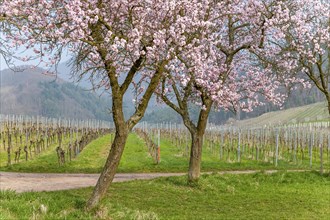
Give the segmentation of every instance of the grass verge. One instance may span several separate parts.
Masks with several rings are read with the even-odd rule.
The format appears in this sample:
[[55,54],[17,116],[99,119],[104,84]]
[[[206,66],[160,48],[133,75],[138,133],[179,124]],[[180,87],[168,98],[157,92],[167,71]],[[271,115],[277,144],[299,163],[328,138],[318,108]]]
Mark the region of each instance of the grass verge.
[[272,174],[259,173],[255,174],[233,175],[203,175],[197,185],[193,187],[187,185],[185,176],[179,177],[172,177],[116,183],[112,185],[106,197],[99,206],[90,212],[84,211],[84,206],[93,188],[53,192],[32,192],[17,194],[11,191],[1,191],[0,196],[1,201],[0,208],[0,219],[327,219],[330,215],[330,178],[314,172],[294,173],[279,172]]

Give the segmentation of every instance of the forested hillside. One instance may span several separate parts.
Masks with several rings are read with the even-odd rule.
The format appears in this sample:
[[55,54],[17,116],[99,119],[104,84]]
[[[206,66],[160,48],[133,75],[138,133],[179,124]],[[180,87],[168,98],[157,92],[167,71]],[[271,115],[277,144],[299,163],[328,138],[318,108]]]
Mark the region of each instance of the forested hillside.
[[18,72],[14,72],[10,70],[5,70],[1,71],[0,83],[1,87],[0,88],[1,106],[0,110],[1,114],[12,114],[35,115],[40,115],[50,117],[58,117],[84,119],[88,118],[93,119],[110,120],[111,118],[109,114],[110,99],[100,98],[96,95],[79,87],[65,81],[57,77],[44,75],[44,70],[39,68],[32,69],[27,67],[24,71]]

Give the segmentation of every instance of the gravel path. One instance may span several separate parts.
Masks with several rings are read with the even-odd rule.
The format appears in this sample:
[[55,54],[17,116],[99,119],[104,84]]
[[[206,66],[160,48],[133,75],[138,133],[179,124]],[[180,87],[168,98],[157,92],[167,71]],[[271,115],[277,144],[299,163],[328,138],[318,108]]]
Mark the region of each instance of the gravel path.
[[[98,178],[100,174],[61,174],[39,173],[24,173],[4,172],[0,172],[0,190],[9,190],[7,189],[15,190],[16,192],[39,191],[51,191],[71,189],[84,187],[95,186]],[[120,182],[133,180],[140,179],[151,179],[159,177],[178,176],[185,175],[186,173],[121,173],[116,174],[113,182]],[[259,170],[247,170],[245,171],[229,171],[217,172],[220,174],[249,174],[259,172]],[[277,172],[276,170],[268,170],[267,173],[272,173]],[[303,171],[304,170],[291,170],[295,172]]]

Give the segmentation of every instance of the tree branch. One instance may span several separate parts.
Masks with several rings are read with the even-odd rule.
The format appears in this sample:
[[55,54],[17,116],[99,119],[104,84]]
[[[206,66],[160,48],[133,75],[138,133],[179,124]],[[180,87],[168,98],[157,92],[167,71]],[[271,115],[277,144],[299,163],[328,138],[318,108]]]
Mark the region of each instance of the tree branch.
[[143,116],[147,107],[149,101],[153,93],[153,92],[159,83],[161,77],[164,71],[164,68],[165,66],[168,62],[168,60],[161,62],[156,71],[152,77],[148,86],[141,100],[136,109],[135,113],[130,117],[126,123],[126,124],[130,130],[136,125],[136,124]]
[[140,57],[135,61],[133,65],[130,69],[123,83],[120,88],[121,93],[125,93],[126,92],[134,77],[136,73],[140,67],[144,59],[144,56],[140,55]]

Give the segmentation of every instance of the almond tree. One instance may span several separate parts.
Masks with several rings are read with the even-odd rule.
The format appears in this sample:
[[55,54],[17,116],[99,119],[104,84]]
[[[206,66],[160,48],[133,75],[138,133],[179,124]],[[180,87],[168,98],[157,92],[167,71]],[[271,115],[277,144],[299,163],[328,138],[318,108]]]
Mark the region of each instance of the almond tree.
[[278,16],[273,16],[266,19],[264,24],[268,27],[272,26],[272,33],[269,33],[269,41],[266,47],[274,49],[272,53],[266,53],[269,50],[257,51],[257,54],[262,64],[271,66],[278,74],[295,76],[299,78],[306,77],[323,93],[327,101],[329,114],[330,114],[330,91],[329,84],[330,70],[329,66],[330,56],[330,2],[322,0],[294,0],[290,1],[280,1],[275,9]]
[[[107,160],[92,195],[87,204],[88,208],[94,207],[105,194],[113,179],[121,157],[129,133],[140,120],[144,114],[151,96],[158,85],[163,74],[165,67],[172,59],[176,51],[186,44],[186,40],[183,36],[200,24],[201,22],[189,23],[185,17],[197,14],[194,1],[184,0],[179,1],[171,0],[77,0],[3,0],[0,5],[0,13],[5,35],[5,47],[23,47],[34,50],[35,57],[20,57],[24,60],[38,58],[41,62],[51,66],[58,63],[63,52],[68,51],[72,56],[73,72],[79,75],[87,75],[96,87],[102,87],[111,91],[112,109],[112,114],[116,132]],[[140,88],[135,111],[129,118],[125,119],[123,112],[123,96],[133,83],[145,86]]]
[[[287,84],[302,82],[302,80],[289,77],[284,78],[272,73],[272,69],[265,66],[261,66],[256,61],[255,50],[262,51],[264,47],[268,53],[272,53],[272,48],[265,48],[264,45],[268,43],[267,33],[271,27],[265,25],[266,20],[276,15],[276,1],[249,0],[245,1],[236,0],[232,1],[214,1],[210,0],[196,6],[200,8],[199,20],[204,20],[206,26],[196,30],[193,35],[186,36],[188,45],[167,65],[167,74],[162,79],[161,87],[158,91],[158,95],[164,102],[181,115],[184,123],[191,135],[191,150],[188,175],[188,182],[194,182],[199,180],[202,154],[203,138],[206,129],[209,113],[213,107],[217,109],[221,108],[228,109],[233,107],[237,110],[251,111],[254,106],[264,104],[261,99],[280,105],[286,96],[280,93],[278,89],[284,80]],[[201,106],[197,122],[193,122],[189,114],[189,103],[194,103]]]

